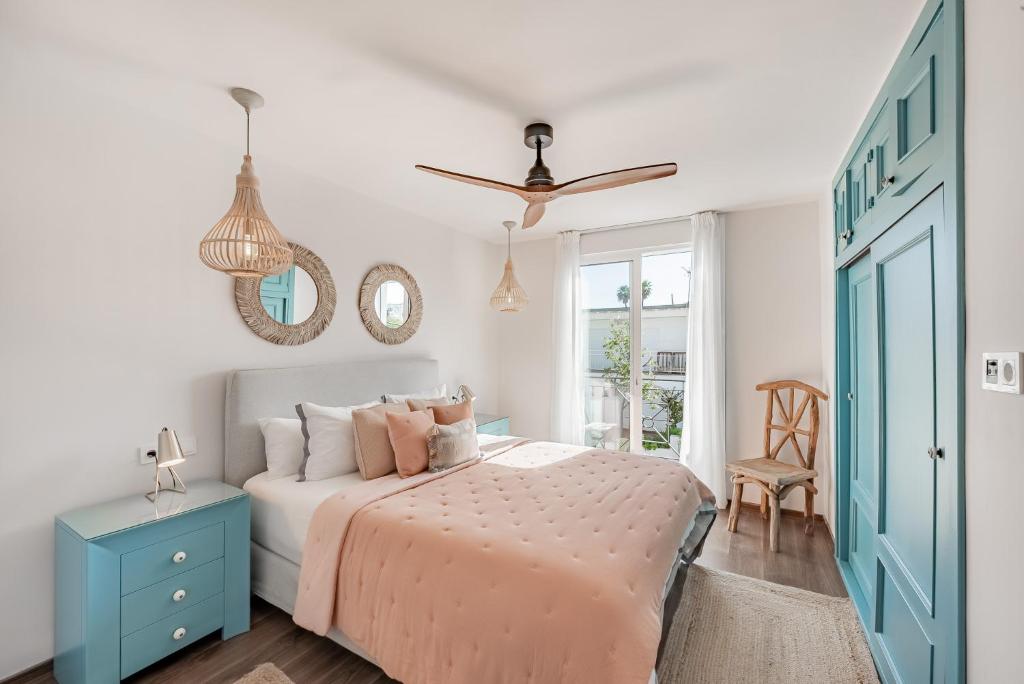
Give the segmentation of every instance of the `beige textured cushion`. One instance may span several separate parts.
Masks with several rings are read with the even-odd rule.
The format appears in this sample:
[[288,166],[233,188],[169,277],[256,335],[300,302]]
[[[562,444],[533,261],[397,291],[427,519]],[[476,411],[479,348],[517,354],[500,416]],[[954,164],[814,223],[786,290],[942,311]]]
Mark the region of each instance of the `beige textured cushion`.
[[476,424],[472,418],[456,422],[450,425],[436,424],[431,430],[427,441],[428,449],[428,468],[430,472],[439,472],[478,457],[480,452],[476,432]]
[[446,406],[450,404],[450,400],[447,398],[443,396],[429,399],[415,398],[406,399],[406,403],[410,411],[421,411],[436,406]]
[[375,479],[396,471],[395,454],[388,435],[386,413],[408,413],[408,407],[403,403],[396,404],[383,404],[369,408],[353,411],[352,416],[356,460],[361,474],[365,480]]

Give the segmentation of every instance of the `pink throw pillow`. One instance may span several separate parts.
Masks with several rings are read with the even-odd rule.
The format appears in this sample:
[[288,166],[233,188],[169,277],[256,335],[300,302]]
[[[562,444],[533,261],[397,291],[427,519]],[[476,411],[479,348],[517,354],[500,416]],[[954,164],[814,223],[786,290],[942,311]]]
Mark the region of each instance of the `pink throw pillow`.
[[386,413],[388,435],[395,455],[395,461],[398,473],[403,478],[417,474],[427,469],[429,454],[427,444],[428,435],[435,423],[432,412],[429,409],[404,413]]
[[468,419],[473,420],[474,414],[471,402],[467,400],[462,403],[444,406],[434,406],[429,408],[433,413],[434,422],[439,425],[450,425],[460,421]]

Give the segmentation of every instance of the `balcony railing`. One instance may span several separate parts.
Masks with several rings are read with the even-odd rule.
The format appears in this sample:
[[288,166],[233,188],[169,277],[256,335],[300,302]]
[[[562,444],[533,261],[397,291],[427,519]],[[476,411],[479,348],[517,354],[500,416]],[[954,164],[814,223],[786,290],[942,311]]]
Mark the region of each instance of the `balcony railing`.
[[678,351],[660,351],[655,353],[654,364],[654,372],[658,373],[673,374],[685,374],[686,370],[686,352]]
[[[643,392],[641,427],[643,432],[642,443],[645,452],[678,459],[682,432],[682,409],[685,392],[685,380],[680,371],[669,370],[662,372],[645,372],[642,382]],[[605,376],[601,371],[591,371],[588,375],[587,398],[585,406],[587,425],[587,445],[618,450],[629,450],[630,444],[629,412],[630,402],[628,378]]]

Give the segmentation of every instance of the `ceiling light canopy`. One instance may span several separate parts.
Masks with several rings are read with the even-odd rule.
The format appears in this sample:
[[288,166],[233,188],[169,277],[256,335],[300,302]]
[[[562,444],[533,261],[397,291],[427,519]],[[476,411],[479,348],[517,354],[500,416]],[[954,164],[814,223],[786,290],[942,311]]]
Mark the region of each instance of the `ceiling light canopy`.
[[490,305],[494,310],[506,312],[517,312],[523,309],[528,303],[528,298],[525,292],[515,277],[513,263],[511,259],[511,232],[516,224],[512,221],[502,222],[508,232],[508,256],[505,263],[503,276],[491,296]]
[[246,151],[240,173],[236,177],[236,193],[233,203],[224,217],[213,226],[200,243],[199,257],[206,266],[235,277],[258,278],[283,273],[293,265],[294,255],[287,242],[271,221],[263,207],[259,190],[260,183],[254,172],[249,147],[249,126],[251,110],[262,107],[264,100],[258,93],[244,88],[233,88],[230,95],[244,108],[246,115]]

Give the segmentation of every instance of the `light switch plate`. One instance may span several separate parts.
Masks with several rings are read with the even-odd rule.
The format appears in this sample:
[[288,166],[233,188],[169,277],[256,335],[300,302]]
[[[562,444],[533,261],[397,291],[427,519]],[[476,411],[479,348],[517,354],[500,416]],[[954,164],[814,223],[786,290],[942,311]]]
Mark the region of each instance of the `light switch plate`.
[[1024,360],[1024,352],[990,352],[983,354],[983,366],[982,370],[983,376],[982,389],[1007,393],[1020,394],[1022,388],[1020,375]]

